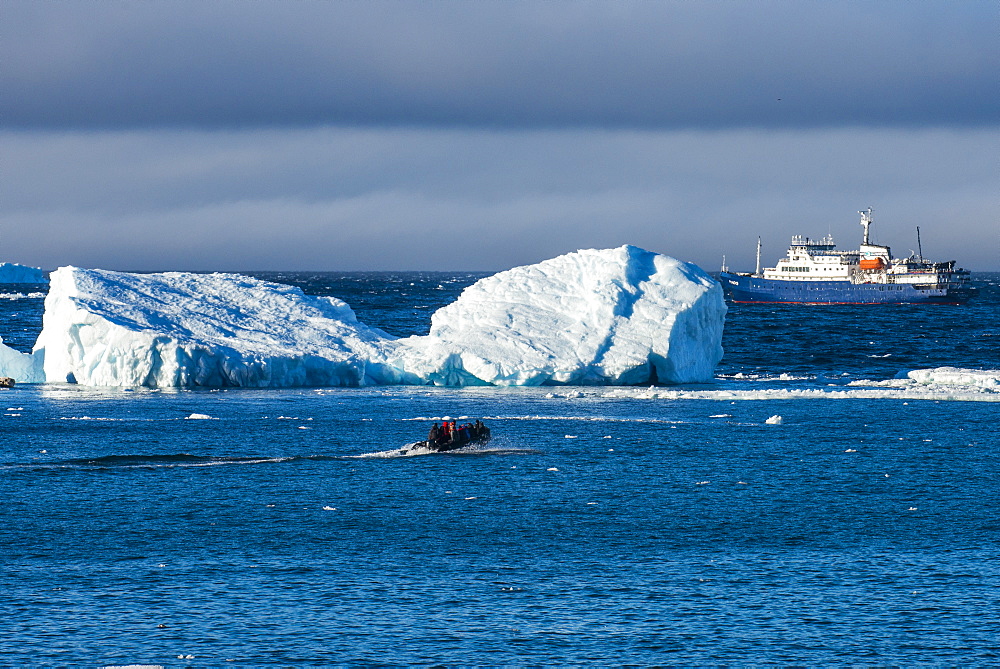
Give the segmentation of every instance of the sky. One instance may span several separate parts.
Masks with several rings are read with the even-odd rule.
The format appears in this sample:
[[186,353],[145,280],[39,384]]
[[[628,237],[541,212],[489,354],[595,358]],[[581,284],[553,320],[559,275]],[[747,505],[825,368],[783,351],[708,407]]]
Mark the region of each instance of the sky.
[[132,270],[499,270],[576,250],[633,244],[717,270],[724,256],[731,269],[752,269],[758,235],[766,266],[785,253],[790,235],[833,235],[841,248],[855,248],[861,237],[858,209],[874,208],[873,237],[904,257],[915,245],[919,225],[924,255],[979,271],[1000,271],[1000,6],[994,0],[793,2],[776,0],[567,2],[254,0],[98,2],[4,0],[0,13],[0,260],[51,268],[64,265]]

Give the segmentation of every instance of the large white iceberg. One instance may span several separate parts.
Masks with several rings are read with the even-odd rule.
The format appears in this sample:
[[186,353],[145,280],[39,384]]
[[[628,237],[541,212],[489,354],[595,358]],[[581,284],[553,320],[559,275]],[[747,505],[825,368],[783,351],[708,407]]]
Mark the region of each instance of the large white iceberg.
[[38,268],[16,264],[14,263],[2,262],[0,265],[0,283],[18,284],[22,283],[31,284],[42,284],[48,281],[43,271]]
[[511,269],[481,280],[464,291],[457,301],[433,314],[430,335],[404,340],[389,363],[420,380],[445,385],[491,384],[496,385],[684,383],[709,380],[722,355],[721,341],[726,308],[719,284],[697,266],[631,246],[613,249],[578,251],[533,265]]
[[87,385],[171,387],[222,386],[264,387],[392,384],[493,385],[682,383],[709,380],[722,355],[721,338],[726,309],[719,284],[696,266],[630,246],[613,249],[580,251],[483,279],[465,290],[458,300],[435,313],[428,336],[397,339],[359,322],[348,305],[336,298],[305,296],[300,289],[238,275],[177,273],[137,274],[66,267],[53,272],[40,335],[31,357],[0,345],[0,373],[25,382],[74,382]]
[[239,386],[246,387],[363,385],[380,379],[366,379],[367,362],[377,357],[376,344],[389,336],[358,322],[350,307],[336,298],[306,296],[297,288],[238,275],[177,273],[139,274],[63,267],[52,273],[43,319],[43,330],[34,348],[46,381],[102,386],[209,387]]

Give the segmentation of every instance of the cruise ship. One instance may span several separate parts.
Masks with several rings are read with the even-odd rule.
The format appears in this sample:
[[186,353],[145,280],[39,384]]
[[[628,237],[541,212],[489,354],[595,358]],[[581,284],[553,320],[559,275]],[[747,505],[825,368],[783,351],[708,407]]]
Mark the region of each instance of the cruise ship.
[[757,270],[752,273],[732,273],[724,265],[720,274],[720,281],[729,300],[735,303],[871,304],[961,304],[978,294],[968,271],[955,267],[955,261],[931,262],[924,259],[921,251],[906,258],[893,258],[889,247],[871,243],[872,208],[859,212],[864,230],[862,243],[857,251],[838,251],[830,234],[818,240],[794,235],[786,256],[778,261],[775,267],[760,270],[760,239],[757,248]]

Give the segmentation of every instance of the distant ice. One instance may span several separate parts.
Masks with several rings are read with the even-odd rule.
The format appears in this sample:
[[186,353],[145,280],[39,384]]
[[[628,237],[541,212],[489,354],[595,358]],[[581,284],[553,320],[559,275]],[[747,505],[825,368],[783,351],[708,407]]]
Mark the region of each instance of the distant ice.
[[48,282],[43,271],[38,268],[16,264],[14,263],[2,262],[0,265],[0,283],[13,284],[42,284]]
[[779,425],[783,424],[783,417],[779,415],[773,415],[766,419],[765,423],[772,425]]

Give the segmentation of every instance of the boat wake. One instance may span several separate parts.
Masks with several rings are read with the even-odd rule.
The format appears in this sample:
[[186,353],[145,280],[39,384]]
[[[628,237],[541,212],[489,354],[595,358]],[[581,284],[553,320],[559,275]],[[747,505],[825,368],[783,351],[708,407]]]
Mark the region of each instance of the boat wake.
[[517,447],[499,444],[494,440],[487,445],[473,444],[460,448],[444,451],[440,451],[418,445],[422,442],[413,442],[405,445],[401,448],[349,456],[344,457],[352,459],[383,459],[406,458],[430,455],[461,456],[475,456],[521,454],[540,453],[539,449]]

